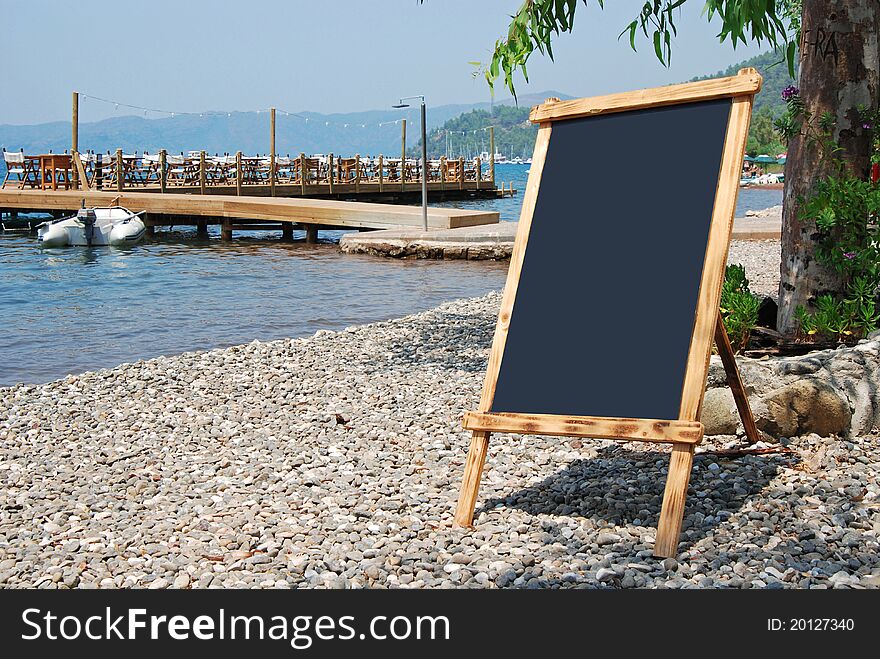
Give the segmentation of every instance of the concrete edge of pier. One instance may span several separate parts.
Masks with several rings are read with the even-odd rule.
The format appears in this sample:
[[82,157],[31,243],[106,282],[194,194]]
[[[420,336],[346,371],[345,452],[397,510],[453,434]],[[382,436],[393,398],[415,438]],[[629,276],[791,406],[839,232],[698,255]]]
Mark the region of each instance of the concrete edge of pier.
[[[501,260],[509,258],[513,249],[518,222],[502,222],[497,224],[428,231],[417,229],[393,229],[343,235],[340,241],[340,249],[345,253],[404,258],[491,260]],[[732,240],[778,240],[781,235],[781,219],[777,217],[763,218],[749,218],[735,218]]]

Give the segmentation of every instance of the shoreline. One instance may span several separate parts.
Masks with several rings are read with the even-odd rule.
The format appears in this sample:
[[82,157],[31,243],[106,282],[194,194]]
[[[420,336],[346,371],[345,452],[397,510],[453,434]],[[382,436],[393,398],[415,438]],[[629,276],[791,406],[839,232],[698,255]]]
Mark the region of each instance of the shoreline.
[[[154,588],[227,587],[299,588],[598,587],[877,587],[880,583],[876,531],[861,525],[867,510],[845,518],[836,514],[838,489],[865,487],[875,493],[880,450],[875,438],[823,439],[813,436],[790,440],[794,453],[727,460],[701,453],[697,455],[678,559],[650,558],[666,464],[663,450],[603,441],[499,435],[491,447],[473,532],[452,528],[451,520],[470,433],[461,430],[460,415],[478,402],[500,294],[449,302],[429,311],[334,332],[147,360],[37,385],[0,389],[0,466],[6,487],[0,494],[0,586],[61,588],[126,587]],[[715,437],[702,446],[727,446],[734,438]]]
[[[342,253],[406,259],[460,260],[484,261],[489,260],[508,260],[512,254],[519,222],[504,221],[496,224],[441,230],[424,231],[420,229],[391,229],[362,233],[347,233],[340,238],[339,247]],[[775,206],[735,218],[731,236],[732,241],[781,240],[781,206]]]

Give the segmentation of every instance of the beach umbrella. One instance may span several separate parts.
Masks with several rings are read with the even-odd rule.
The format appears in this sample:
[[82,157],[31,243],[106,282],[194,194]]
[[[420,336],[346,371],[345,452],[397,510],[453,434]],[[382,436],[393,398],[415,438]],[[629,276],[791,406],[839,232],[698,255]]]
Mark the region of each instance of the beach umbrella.
[[766,154],[761,154],[754,158],[752,162],[764,164],[776,164],[777,162],[776,158],[774,158]]
[[784,165],[786,162],[787,157],[783,155],[783,156],[777,158],[776,163],[782,165]]
[[756,159],[748,155],[747,154],[744,158],[744,161],[747,162],[754,162],[755,160]]

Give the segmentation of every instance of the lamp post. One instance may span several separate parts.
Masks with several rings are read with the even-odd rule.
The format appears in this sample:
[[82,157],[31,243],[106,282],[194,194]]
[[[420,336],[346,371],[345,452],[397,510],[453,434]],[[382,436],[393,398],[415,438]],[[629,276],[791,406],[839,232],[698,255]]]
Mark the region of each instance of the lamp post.
[[[410,107],[410,104],[403,102],[414,99],[420,99],[421,137],[422,144],[421,167],[422,214],[422,218],[423,230],[428,231],[427,206],[427,155],[426,132],[426,107],[424,95],[413,95],[415,96],[402,97],[398,104],[391,106],[398,109]],[[405,163],[401,162],[401,179],[402,181],[405,170]]]

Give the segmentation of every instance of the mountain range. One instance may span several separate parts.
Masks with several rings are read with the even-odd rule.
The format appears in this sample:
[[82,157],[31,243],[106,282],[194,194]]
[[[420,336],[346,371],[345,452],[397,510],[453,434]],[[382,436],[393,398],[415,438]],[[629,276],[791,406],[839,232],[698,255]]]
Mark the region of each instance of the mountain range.
[[[169,153],[203,149],[210,153],[266,153],[269,149],[269,112],[205,112],[201,114],[184,114],[154,119],[130,115],[79,124],[79,150],[112,151],[120,147],[127,153],[135,150],[153,152],[165,147]],[[276,149],[279,154],[330,152],[347,155],[400,154],[401,140],[400,118],[407,118],[407,142],[410,147],[420,140],[418,107],[404,111],[392,109],[330,114],[303,112],[292,114],[276,111]],[[8,150],[24,149],[26,153],[60,152],[70,148],[71,127],[69,122],[61,121],[34,125],[0,124],[0,145]],[[513,98],[492,103],[452,104],[427,108],[427,128],[431,130],[462,114],[475,110],[491,110],[492,105],[515,105]],[[519,97],[519,106],[526,107],[542,102],[549,96],[572,98],[553,90]]]

